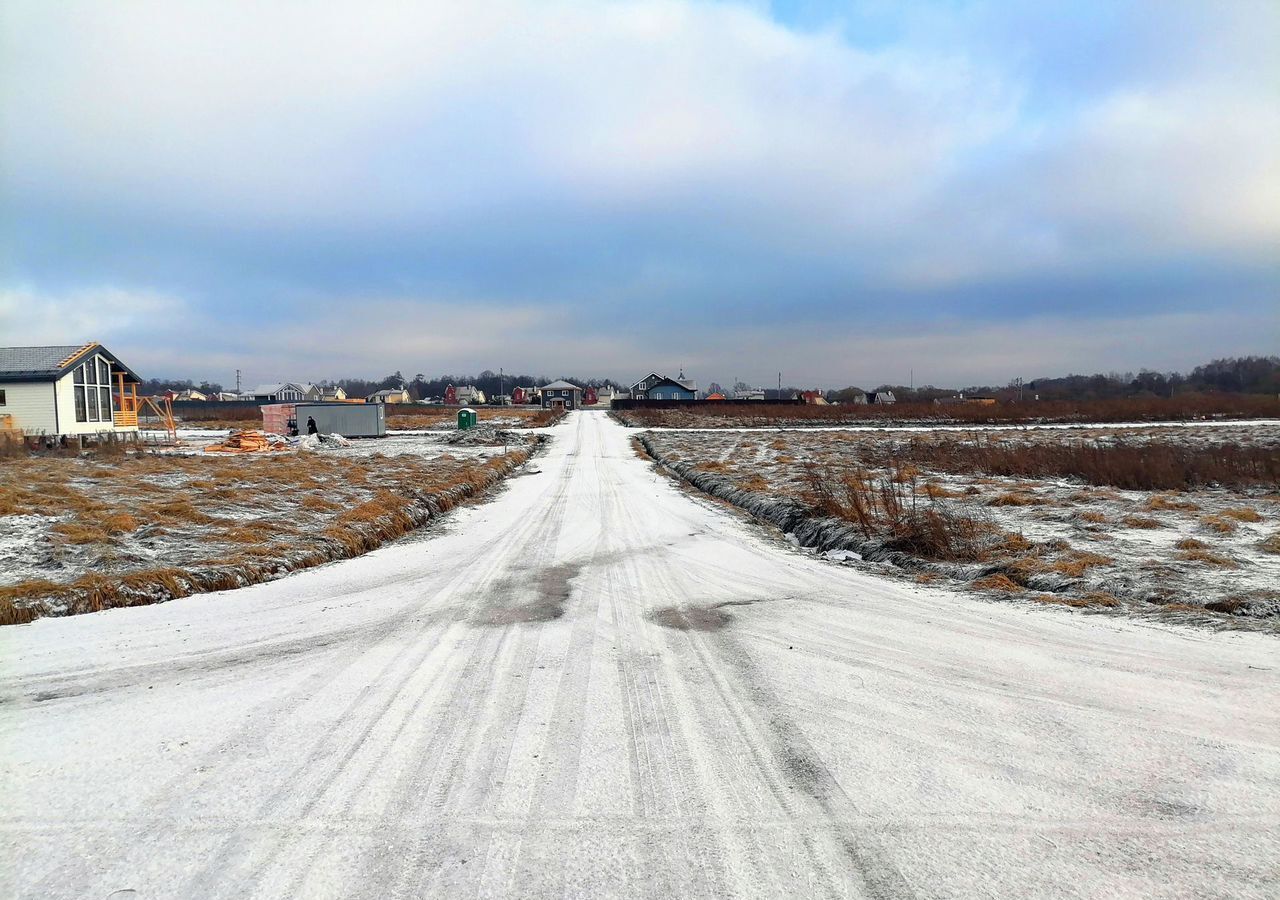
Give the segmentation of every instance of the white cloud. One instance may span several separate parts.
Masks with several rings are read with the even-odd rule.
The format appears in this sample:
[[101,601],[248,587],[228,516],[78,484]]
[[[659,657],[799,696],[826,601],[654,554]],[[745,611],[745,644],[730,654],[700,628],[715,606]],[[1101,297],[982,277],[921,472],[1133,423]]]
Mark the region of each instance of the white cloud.
[[178,298],[150,292],[141,292],[112,287],[104,287],[76,290],[54,295],[42,293],[30,287],[0,288],[0,332],[9,344],[22,345],[82,344],[94,340],[108,342],[138,332],[154,333],[161,324],[187,315],[186,305]]

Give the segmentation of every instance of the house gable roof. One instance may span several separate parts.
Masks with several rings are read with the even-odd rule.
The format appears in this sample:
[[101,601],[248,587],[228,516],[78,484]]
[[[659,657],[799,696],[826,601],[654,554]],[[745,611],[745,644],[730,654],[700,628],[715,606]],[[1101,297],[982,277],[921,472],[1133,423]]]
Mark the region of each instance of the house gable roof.
[[283,390],[291,388],[305,394],[312,392],[313,386],[308,384],[294,383],[272,383],[258,385],[252,392],[253,395],[273,395]]
[[113,369],[124,372],[127,381],[138,383],[142,380],[135,372],[99,343],[90,342],[82,345],[58,345],[27,347],[10,347],[0,348],[0,381],[7,382],[36,381],[55,381],[69,372],[86,357],[94,353],[100,354],[111,362]]
[[692,386],[691,382],[684,381],[684,382],[665,376],[650,375],[644,381],[648,382],[647,390],[665,386],[673,386],[687,391],[696,392],[696,388]]
[[564,380],[558,380],[541,386],[541,390],[568,390],[583,391],[581,387],[573,384]]
[[648,384],[652,382],[659,382],[672,380],[655,372],[651,372],[642,379],[632,384],[630,389],[634,390],[637,389],[642,382]]

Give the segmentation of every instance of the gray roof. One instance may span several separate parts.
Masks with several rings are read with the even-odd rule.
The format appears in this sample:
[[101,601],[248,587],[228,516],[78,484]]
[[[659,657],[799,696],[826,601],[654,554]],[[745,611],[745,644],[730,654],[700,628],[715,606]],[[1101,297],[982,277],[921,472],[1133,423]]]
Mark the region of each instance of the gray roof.
[[93,352],[99,353],[111,360],[113,366],[121,370],[133,381],[142,381],[136,374],[113,354],[96,342],[78,345],[56,345],[25,347],[0,347],[0,379],[7,382],[30,381],[54,381],[69,371],[87,355]]
[[541,386],[540,390],[565,390],[569,389],[579,391],[584,389],[580,387],[564,380],[558,380]]
[[32,374],[36,373],[55,374],[62,368],[61,363],[81,350],[84,345],[61,345],[55,346],[21,347],[0,348],[0,374],[23,373]]

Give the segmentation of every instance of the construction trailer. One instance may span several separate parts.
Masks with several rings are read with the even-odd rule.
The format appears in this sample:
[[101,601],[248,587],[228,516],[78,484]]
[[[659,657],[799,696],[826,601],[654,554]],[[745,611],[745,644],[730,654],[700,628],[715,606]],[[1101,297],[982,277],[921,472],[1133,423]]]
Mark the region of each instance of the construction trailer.
[[338,434],[348,438],[381,437],[386,436],[386,406],[381,403],[353,403],[334,401],[273,404],[262,406],[264,430],[271,433],[286,435],[294,433],[306,434],[308,418],[313,418],[320,434]]

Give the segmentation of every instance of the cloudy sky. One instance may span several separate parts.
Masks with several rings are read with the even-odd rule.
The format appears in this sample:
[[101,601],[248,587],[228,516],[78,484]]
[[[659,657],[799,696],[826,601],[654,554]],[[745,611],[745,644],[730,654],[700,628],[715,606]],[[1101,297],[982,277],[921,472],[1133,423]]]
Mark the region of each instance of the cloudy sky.
[[1077,371],[1188,368],[1211,357],[1280,351],[1280,5],[1271,0],[999,2],[745,2],[494,0],[389,3],[5,2],[0,7],[0,344],[105,342],[146,376],[263,380],[491,370],[628,377],[681,368],[695,379],[832,386],[889,382],[990,383]]

